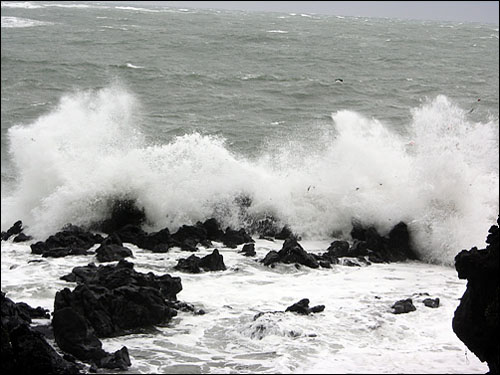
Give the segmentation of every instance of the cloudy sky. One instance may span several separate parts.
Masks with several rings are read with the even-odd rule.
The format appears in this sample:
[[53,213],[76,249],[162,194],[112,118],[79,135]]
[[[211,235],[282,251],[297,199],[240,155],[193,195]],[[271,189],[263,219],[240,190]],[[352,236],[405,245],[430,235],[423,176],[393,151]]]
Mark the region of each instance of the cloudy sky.
[[393,18],[471,22],[477,22],[499,24],[499,1],[493,1],[139,1],[131,1],[127,3],[159,5],[188,8],[205,8],[239,10],[288,12],[328,14],[347,16],[385,17]]

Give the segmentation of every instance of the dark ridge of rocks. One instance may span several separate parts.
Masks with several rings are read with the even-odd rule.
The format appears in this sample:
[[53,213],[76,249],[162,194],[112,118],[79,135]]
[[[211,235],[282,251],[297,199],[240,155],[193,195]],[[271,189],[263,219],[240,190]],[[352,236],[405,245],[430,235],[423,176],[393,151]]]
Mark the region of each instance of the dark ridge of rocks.
[[175,301],[177,295],[182,289],[181,279],[178,277],[173,277],[167,274],[161,276],[157,276],[150,272],[146,274],[138,272],[133,269],[133,264],[124,259],[119,261],[117,265],[101,265],[97,267],[92,263],[86,266],[73,268],[71,273],[60,278],[62,280],[90,285],[101,285],[110,290],[123,286],[128,286],[149,287],[158,290],[163,298]]
[[56,258],[68,256],[87,255],[91,254],[92,253],[82,248],[62,247],[58,247],[49,249],[43,251],[42,256],[43,257],[51,257]]
[[241,253],[245,256],[254,256],[256,255],[255,248],[255,244],[253,243],[247,243],[249,244],[245,244],[240,252]]
[[269,252],[261,262],[267,266],[271,266],[276,263],[301,264],[311,268],[318,268],[319,264],[315,257],[311,254],[307,253],[302,247],[296,240],[292,238],[288,238],[283,244],[282,249],[278,252],[273,250]]
[[236,248],[238,245],[248,243],[255,242],[250,235],[246,233],[245,229],[242,228],[238,230],[234,230],[228,227],[225,232],[221,239],[221,240],[226,247],[232,248]]
[[438,298],[433,299],[431,298],[427,298],[422,301],[424,305],[431,308],[435,308],[439,307],[440,301],[440,299]]
[[396,314],[407,313],[413,311],[417,310],[416,309],[411,298],[407,298],[407,299],[397,301],[390,307],[394,309],[393,313]]
[[1,240],[5,241],[9,239],[12,235],[16,235],[20,234],[23,230],[22,222],[21,220],[17,220],[6,232],[1,232]]
[[101,368],[116,369],[126,370],[131,364],[127,348],[123,347],[119,350],[112,354],[105,352],[102,348],[102,343],[94,333],[94,331],[85,318],[73,308],[69,307],[65,307],[54,312],[52,323],[55,340],[60,349],[70,354],[83,361],[92,363]]
[[113,243],[105,245],[101,244],[101,246],[96,249],[96,257],[99,262],[103,262],[118,261],[127,257],[134,257],[132,252],[129,248]]
[[309,305],[309,299],[305,298],[297,302],[286,308],[285,312],[294,312],[303,315],[308,315],[311,313],[316,313],[324,311],[325,307],[324,305],[318,305],[310,308]]
[[409,259],[414,260],[419,259],[410,244],[410,239],[407,225],[402,221],[392,228],[387,237],[382,237],[373,226],[366,229],[355,223],[351,232],[351,236],[354,240],[358,240],[352,243],[357,245],[350,248],[348,252],[349,256],[363,256],[368,255],[369,260],[377,263],[382,262],[393,262],[404,261]]
[[33,309],[28,305],[22,302],[16,304],[2,293],[0,293],[1,307],[1,350],[2,356],[1,367],[2,373],[13,374],[81,374],[80,369],[77,365],[66,360],[57,353],[45,339],[43,334],[34,330],[30,326],[31,320],[30,315],[32,311],[39,311],[40,308]]
[[351,245],[346,241],[333,241],[325,253],[314,256],[319,263],[321,267],[330,268],[332,264],[338,264],[350,266],[356,266],[369,265],[372,263],[384,263],[402,261],[410,259],[418,259],[411,247],[409,235],[407,227],[405,223],[401,222],[394,226],[387,237],[382,237],[374,227],[365,228],[354,222],[351,234],[353,241]]
[[226,270],[226,267],[223,261],[223,256],[219,253],[218,249],[214,249],[212,253],[202,258],[192,255],[186,259],[182,258],[178,260],[178,264],[174,268],[181,271],[191,273],[201,273],[202,270],[207,271],[213,271]]
[[196,243],[195,245],[206,240],[207,238],[207,231],[201,223],[194,226],[188,225],[183,225],[171,236],[173,240],[179,243],[183,243],[185,240],[189,239]]
[[59,232],[50,236],[44,241],[39,241],[30,245],[33,254],[41,254],[42,256],[55,257],[70,255],[87,255],[86,249],[87,250],[97,243],[101,243],[103,241],[103,237],[98,234],[94,234],[74,225],[68,224]]
[[478,250],[475,246],[469,250],[463,250],[455,256],[455,266],[459,279],[467,279],[467,287],[454,314],[452,325],[453,330],[459,339],[483,362],[487,362],[491,374],[499,373],[500,369],[499,308],[500,286],[499,280],[500,276],[499,269],[500,252],[499,247],[499,235],[500,215],[496,224],[490,227],[486,240],[487,245],[485,249]]
[[[50,319],[50,314],[49,310],[38,307],[34,308],[23,302],[18,302],[20,303],[16,303],[16,306],[19,310],[24,316],[28,316],[31,319]],[[31,320],[28,322],[31,323]]]

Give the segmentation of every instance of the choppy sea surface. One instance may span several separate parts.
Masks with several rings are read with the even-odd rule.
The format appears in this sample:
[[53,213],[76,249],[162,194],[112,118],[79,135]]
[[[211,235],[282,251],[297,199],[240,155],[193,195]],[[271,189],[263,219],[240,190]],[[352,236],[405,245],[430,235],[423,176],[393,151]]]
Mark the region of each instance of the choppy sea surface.
[[[181,275],[184,290],[177,297],[208,311],[203,317],[180,313],[169,326],[154,333],[103,340],[106,349],[128,346],[135,372],[330,372],[450,372],[485,372],[488,368],[466,349],[451,330],[451,318],[466,285],[456,277],[452,259],[461,250],[484,245],[488,228],[496,221],[499,209],[499,103],[499,56],[498,25],[299,14],[187,9],[102,2],[1,2],[1,227],[4,231],[21,218],[27,233],[42,241],[68,223],[85,226],[107,217],[115,199],[133,199],[147,214],[146,230],[175,229],[214,216],[225,226],[244,227],[270,215],[302,236],[305,250],[323,253],[333,239],[348,239],[353,221],[375,226],[383,235],[401,220],[408,224],[413,244],[422,261],[416,262],[314,270],[282,266],[271,270],[219,244],[228,270],[197,275],[181,274],[172,269],[178,258],[187,256],[179,250],[159,255],[132,246],[138,270]],[[71,285],[58,279],[76,266],[96,261],[93,257],[74,257],[27,263],[40,257],[30,253],[29,245],[2,241],[2,289],[12,299],[51,309],[56,291]],[[326,307],[324,312],[303,318],[289,313],[260,323],[267,328],[264,337],[256,337],[253,316],[260,311],[282,310],[303,297]],[[396,300],[413,296],[418,311],[395,316],[389,308]],[[282,243],[257,240],[257,260]],[[439,309],[423,307],[421,292],[442,299]],[[241,197],[249,205],[242,214]]]

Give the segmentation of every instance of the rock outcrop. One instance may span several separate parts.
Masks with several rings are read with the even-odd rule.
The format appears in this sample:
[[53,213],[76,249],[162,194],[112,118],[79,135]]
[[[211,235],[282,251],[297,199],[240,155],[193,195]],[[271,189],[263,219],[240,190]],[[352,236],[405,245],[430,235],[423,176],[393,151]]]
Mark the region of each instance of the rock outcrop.
[[1,315],[1,371],[5,374],[81,374],[80,369],[76,364],[66,360],[58,354],[54,348],[48,343],[42,333],[38,332],[31,328],[31,317],[47,317],[47,311],[39,307],[33,308],[24,303],[15,303],[2,293],[0,293]]
[[150,272],[145,274],[134,271],[133,264],[123,259],[116,264],[96,267],[93,263],[83,267],[75,267],[70,274],[60,277],[64,280],[79,283],[73,291],[67,288],[56,293],[54,304],[53,325],[55,339],[60,348],[81,360],[90,362],[99,367],[124,369],[131,365],[126,346],[112,354],[104,352],[99,338],[115,336],[134,332],[157,325],[166,324],[178,313],[168,305],[168,301],[176,301],[176,294],[182,290],[181,279],[167,275],[157,276]]
[[[459,279],[467,279],[467,288],[455,312],[452,322],[453,330],[460,340],[482,361],[486,361],[492,374],[499,373],[500,369],[499,304],[500,289],[499,284],[499,225],[492,225],[486,240],[487,245],[485,249],[479,250],[475,247],[469,250],[463,250],[455,256],[455,266]],[[496,223],[500,224],[499,218]]]

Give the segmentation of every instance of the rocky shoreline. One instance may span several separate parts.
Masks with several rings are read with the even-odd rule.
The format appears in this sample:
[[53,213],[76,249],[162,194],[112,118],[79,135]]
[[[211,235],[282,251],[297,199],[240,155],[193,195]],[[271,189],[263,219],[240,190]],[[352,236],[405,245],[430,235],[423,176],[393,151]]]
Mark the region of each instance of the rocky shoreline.
[[[185,302],[178,301],[176,296],[182,289],[181,277],[173,277],[167,274],[156,276],[151,272],[144,274],[134,270],[132,251],[122,244],[130,243],[154,253],[167,253],[173,246],[189,252],[196,252],[199,246],[214,248],[212,253],[202,258],[195,255],[180,259],[174,270],[191,273],[226,271],[223,258],[212,242],[217,242],[230,249],[242,245],[241,256],[255,257],[254,240],[243,228],[222,230],[214,218],[192,225],[183,225],[172,235],[167,227],[157,232],[147,233],[141,229],[141,213],[119,211],[92,231],[69,224],[57,233],[30,245],[32,253],[47,257],[56,257],[76,255],[94,255],[100,263],[119,261],[113,265],[96,265],[91,263],[83,267],[75,267],[70,274],[61,275],[61,280],[78,283],[74,289],[65,288],[56,293],[51,323],[54,339],[60,351],[66,353],[63,357],[47,349],[45,356],[51,373],[78,373],[84,370],[78,360],[87,363],[92,371],[102,368],[126,370],[131,364],[126,346],[112,353],[104,352],[100,338],[120,336],[168,324],[178,311],[187,311],[199,316],[205,312]],[[372,263],[388,263],[419,259],[411,246],[410,236],[406,223],[399,223],[383,238],[374,227],[365,228],[355,224],[351,233],[352,242],[334,240],[323,254],[314,254],[306,252],[299,243],[300,238],[286,227],[270,230],[270,223],[263,223],[257,235],[266,240],[285,239],[281,251],[270,250],[263,259],[255,259],[265,266],[274,267],[279,263],[292,264],[296,267],[329,268],[333,265],[366,266]],[[487,361],[492,372],[498,371],[498,341],[491,333],[498,316],[498,226],[490,229],[488,247],[483,251],[460,252],[456,259],[459,278],[468,278],[470,286],[455,314],[453,328],[459,338],[483,361]],[[20,318],[23,304],[13,302],[2,294],[2,348],[6,348],[2,368],[25,372],[24,363],[20,358],[26,350],[17,349],[16,336],[20,326],[30,340],[44,341],[50,349],[42,334],[30,328],[29,319]],[[467,331],[470,321],[478,322],[477,308],[469,308],[479,303],[487,314],[486,322],[480,323],[478,329],[491,331],[486,340],[472,340],[478,333]],[[309,300],[304,298],[284,311],[306,314],[324,311],[325,305],[309,307]],[[407,313],[415,310],[412,300],[408,299],[394,302],[393,314]],[[2,232],[2,240],[8,240],[11,236],[31,238],[23,233],[22,222],[18,221],[6,232]],[[426,298],[423,302],[425,306],[435,308],[439,307],[439,299]],[[483,282],[492,286],[479,297],[474,297]],[[90,250],[95,244],[99,245],[95,252]],[[485,269],[477,264],[488,263]],[[29,311],[41,311],[26,306]],[[106,237],[94,232],[108,233]],[[481,271],[485,277],[476,277]],[[496,269],[492,265],[496,258]]]

